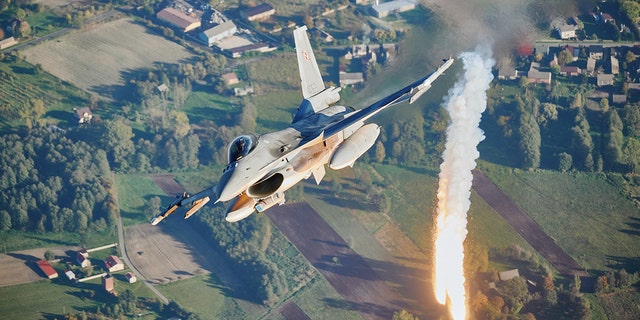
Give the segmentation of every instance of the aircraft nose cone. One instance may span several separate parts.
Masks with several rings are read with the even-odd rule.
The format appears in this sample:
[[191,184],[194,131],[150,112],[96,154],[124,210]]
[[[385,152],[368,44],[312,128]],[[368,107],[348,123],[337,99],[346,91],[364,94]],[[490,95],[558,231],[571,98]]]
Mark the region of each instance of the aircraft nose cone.
[[218,201],[226,201],[231,200],[234,196],[235,190],[229,186],[229,182],[231,179],[235,170],[234,166],[230,165],[225,171],[218,182],[217,187],[218,197]]

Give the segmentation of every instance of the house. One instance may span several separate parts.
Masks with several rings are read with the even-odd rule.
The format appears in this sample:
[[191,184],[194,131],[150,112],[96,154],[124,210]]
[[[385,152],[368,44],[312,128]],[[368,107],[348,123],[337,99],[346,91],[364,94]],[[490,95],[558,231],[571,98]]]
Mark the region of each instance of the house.
[[128,272],[125,276],[129,283],[133,283],[137,282],[137,278],[134,273],[130,272]]
[[37,262],[37,264],[40,269],[45,275],[48,279],[53,279],[58,277],[58,274],[49,263],[47,260],[41,260]]
[[551,72],[543,72],[539,70],[540,68],[540,64],[536,62],[532,62],[527,76],[528,78],[530,83],[538,83],[551,84]]
[[619,60],[613,56],[611,56],[610,59],[611,69],[611,73],[615,75],[619,74]]
[[14,37],[10,37],[2,40],[0,40],[0,50],[2,50],[10,47],[18,43],[15,39]]
[[628,85],[628,89],[631,90],[640,90],[640,83],[633,83],[629,82]]
[[604,50],[602,45],[593,45],[589,46],[589,57],[595,59],[595,60],[599,60],[603,58],[604,56]]
[[212,46],[216,43],[226,38],[234,35],[238,30],[236,25],[230,20],[216,25],[204,31],[199,34],[199,39],[209,46]]
[[117,256],[113,255],[109,255],[104,261],[106,269],[110,272],[112,272],[119,271],[124,269],[124,265],[120,259]]
[[507,66],[501,66],[498,70],[498,79],[503,80],[513,80],[517,79],[517,70],[510,65],[505,65]]
[[114,280],[113,276],[109,275],[107,275],[102,277],[102,285],[104,290],[109,293],[115,295],[117,295],[116,290],[115,292]]
[[612,103],[615,104],[624,104],[627,102],[627,98],[626,94],[612,94]]
[[70,281],[75,281],[73,282],[77,281],[76,277],[74,272],[70,270],[67,270],[66,269],[65,274]]
[[230,72],[230,73],[223,74],[221,77],[226,84],[230,86],[231,85],[238,84],[239,82],[239,80],[237,76],[234,72]]
[[558,32],[559,38],[563,40],[576,38],[576,31],[577,29],[575,25],[563,24],[554,29]]
[[581,71],[581,70],[579,67],[575,66],[566,66],[566,65],[560,67],[560,74],[566,76],[576,76],[580,75]]
[[277,49],[276,47],[269,47],[269,45],[265,43],[254,44],[246,45],[229,49],[223,52],[227,54],[233,58],[238,58],[242,56],[246,52],[261,52],[263,53],[273,51]]
[[364,81],[364,76],[362,72],[356,72],[350,73],[344,72],[340,72],[339,75],[340,86],[345,87],[349,85],[352,85],[365,82]]
[[80,124],[85,123],[89,123],[92,119],[93,116],[91,111],[88,107],[85,107],[81,108],[74,108],[75,114],[78,119],[78,123]]
[[234,88],[234,96],[245,96],[249,94],[253,94],[254,92],[254,91],[253,87],[249,86],[248,87],[242,88]]
[[200,27],[201,25],[201,21],[194,13],[188,14],[180,10],[168,7],[163,9],[156,14],[157,18],[179,29],[185,33]]
[[270,5],[266,3],[262,3],[262,4],[252,7],[247,8],[240,10],[240,16],[245,20],[250,22],[253,21],[263,21],[267,19],[271,16],[275,14],[275,9]]
[[78,251],[77,250],[76,259],[77,263],[83,268],[90,266],[91,264],[90,260],[88,258],[89,255],[86,249],[82,249]]
[[600,87],[604,86],[613,85],[614,83],[614,75],[612,74],[599,74],[596,76],[597,80],[597,86]]
[[166,84],[162,83],[156,87],[157,92],[161,94],[165,93],[169,91],[169,87]]
[[512,270],[511,270],[500,272],[498,274],[500,281],[505,281],[510,280],[516,278],[520,276],[519,273],[518,269],[514,269]]
[[587,60],[587,64],[586,71],[591,74],[595,72],[596,59],[589,57]]
[[371,11],[374,16],[378,18],[382,18],[390,15],[403,12],[408,11],[415,9],[417,2],[413,0],[397,0],[376,4],[371,6]]

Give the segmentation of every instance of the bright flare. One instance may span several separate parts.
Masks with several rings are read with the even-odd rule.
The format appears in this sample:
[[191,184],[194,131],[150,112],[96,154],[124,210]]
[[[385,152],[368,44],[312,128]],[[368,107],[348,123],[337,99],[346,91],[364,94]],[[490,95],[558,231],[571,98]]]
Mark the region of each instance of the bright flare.
[[463,268],[464,253],[463,244],[467,234],[467,214],[470,204],[470,192],[473,178],[472,171],[476,165],[475,160],[480,156],[476,146],[485,138],[479,126],[481,115],[486,107],[486,92],[493,77],[491,69],[494,64],[489,48],[480,48],[473,52],[467,52],[460,55],[464,65],[464,75],[449,92],[444,104],[452,120],[447,129],[447,140],[440,169],[436,226],[435,255],[435,298],[442,304],[447,304],[454,320],[466,320],[467,314],[466,309],[465,280]]

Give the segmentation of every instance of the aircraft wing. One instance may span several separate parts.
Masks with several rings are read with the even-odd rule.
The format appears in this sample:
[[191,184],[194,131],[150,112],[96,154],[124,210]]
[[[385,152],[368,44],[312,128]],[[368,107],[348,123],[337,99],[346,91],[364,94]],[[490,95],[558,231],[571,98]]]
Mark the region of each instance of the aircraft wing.
[[454,62],[454,58],[449,58],[435,71],[431,74],[420,79],[398,91],[382,99],[367,107],[357,111],[350,116],[343,120],[335,123],[324,129],[323,134],[325,138],[329,137],[341,131],[358,122],[363,122],[372,117],[381,111],[399,103],[409,100],[409,103],[413,103],[423,94],[431,88],[431,84],[449,68]]

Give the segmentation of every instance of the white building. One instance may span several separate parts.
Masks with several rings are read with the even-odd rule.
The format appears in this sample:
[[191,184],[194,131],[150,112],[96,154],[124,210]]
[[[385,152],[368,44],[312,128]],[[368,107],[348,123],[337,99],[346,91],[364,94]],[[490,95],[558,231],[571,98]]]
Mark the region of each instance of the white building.
[[228,21],[224,22],[206,30],[199,34],[199,37],[203,42],[209,46],[213,46],[215,43],[220,41],[226,38],[234,35],[237,31],[237,27],[232,21],[228,20]]

